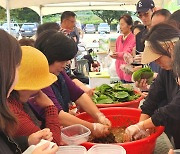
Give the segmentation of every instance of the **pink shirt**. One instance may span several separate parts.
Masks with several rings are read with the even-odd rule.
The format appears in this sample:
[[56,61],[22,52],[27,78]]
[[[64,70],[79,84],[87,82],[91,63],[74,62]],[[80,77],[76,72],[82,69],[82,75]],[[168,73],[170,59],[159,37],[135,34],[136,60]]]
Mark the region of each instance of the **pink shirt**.
[[125,74],[120,68],[121,64],[126,64],[123,57],[124,53],[127,53],[128,52],[132,54],[132,51],[135,46],[135,38],[133,34],[131,32],[123,42],[123,37],[122,35],[117,38],[116,43],[116,51],[118,54],[118,58],[116,60],[116,71],[120,79],[120,80],[131,81],[131,75]]

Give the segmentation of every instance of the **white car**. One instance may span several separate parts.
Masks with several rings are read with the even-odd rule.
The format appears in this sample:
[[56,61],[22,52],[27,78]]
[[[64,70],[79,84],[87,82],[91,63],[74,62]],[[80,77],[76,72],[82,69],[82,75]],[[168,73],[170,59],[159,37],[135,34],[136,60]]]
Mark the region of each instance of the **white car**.
[[99,35],[101,33],[108,33],[109,35],[110,31],[110,25],[109,27],[108,23],[100,23],[98,26],[98,31]]
[[[16,23],[10,23],[10,29],[11,27],[10,31],[11,35],[12,35],[17,38],[18,38],[20,33],[19,34],[20,26]],[[5,23],[1,26],[2,29],[8,32],[8,25],[9,24]]]

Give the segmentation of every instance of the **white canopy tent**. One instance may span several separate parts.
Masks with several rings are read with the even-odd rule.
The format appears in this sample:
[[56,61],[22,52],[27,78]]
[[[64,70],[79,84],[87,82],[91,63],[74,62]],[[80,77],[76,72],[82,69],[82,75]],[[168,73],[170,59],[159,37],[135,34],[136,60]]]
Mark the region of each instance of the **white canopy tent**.
[[[135,11],[136,7],[135,4],[136,4],[138,0],[91,0],[22,0],[0,0],[0,6],[4,7],[7,11],[7,21],[10,28],[10,11],[8,10],[13,9],[27,7],[31,8],[39,14],[41,18],[41,24],[42,22],[42,16],[45,15],[51,14],[58,13],[68,10],[70,11],[85,10],[120,10]],[[173,1],[177,1],[175,0],[154,0],[156,6],[158,7],[162,7],[167,3]]]

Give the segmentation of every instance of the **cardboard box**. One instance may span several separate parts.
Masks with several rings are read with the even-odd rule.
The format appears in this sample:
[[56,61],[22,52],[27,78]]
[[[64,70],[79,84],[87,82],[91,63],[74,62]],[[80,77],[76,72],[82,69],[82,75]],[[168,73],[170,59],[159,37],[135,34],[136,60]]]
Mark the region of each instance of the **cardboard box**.
[[103,84],[110,84],[110,76],[108,72],[89,72],[89,84],[90,88],[94,88]]

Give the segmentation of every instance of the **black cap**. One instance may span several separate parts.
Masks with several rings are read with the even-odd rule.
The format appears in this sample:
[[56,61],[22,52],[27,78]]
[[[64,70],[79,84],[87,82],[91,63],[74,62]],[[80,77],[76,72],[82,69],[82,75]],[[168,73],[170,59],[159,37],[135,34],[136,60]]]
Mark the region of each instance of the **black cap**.
[[146,12],[150,9],[154,8],[155,6],[154,2],[151,0],[141,0],[137,3],[136,7],[136,11],[137,13],[140,12]]

